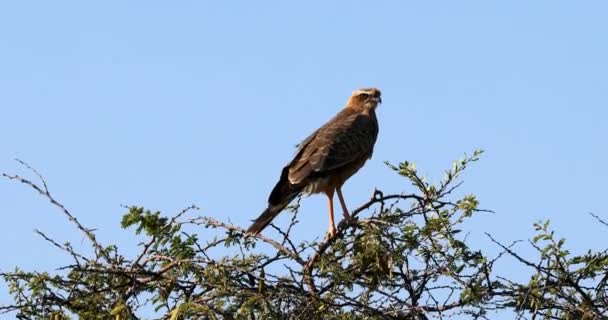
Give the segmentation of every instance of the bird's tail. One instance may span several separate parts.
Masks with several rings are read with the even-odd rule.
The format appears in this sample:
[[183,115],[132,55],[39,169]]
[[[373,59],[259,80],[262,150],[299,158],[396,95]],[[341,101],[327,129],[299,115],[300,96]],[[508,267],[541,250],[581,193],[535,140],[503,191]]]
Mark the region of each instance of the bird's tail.
[[268,226],[277,215],[294,199],[301,193],[302,186],[296,186],[291,184],[287,178],[288,172],[288,167],[284,167],[280,180],[274,188],[269,198],[268,206],[247,230],[247,233],[256,234],[260,233],[264,228]]
[[270,206],[265,209],[262,213],[247,230],[247,234],[248,233],[256,235],[260,233],[264,228],[268,226],[275,217],[283,210],[284,206]]

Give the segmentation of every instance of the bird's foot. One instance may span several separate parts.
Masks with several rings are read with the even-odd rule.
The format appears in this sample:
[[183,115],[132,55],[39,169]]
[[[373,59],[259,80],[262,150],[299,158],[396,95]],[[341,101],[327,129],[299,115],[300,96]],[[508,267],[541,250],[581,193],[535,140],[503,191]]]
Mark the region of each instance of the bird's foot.
[[330,227],[327,233],[326,238],[327,239],[328,239],[332,238],[336,236],[336,231],[335,226],[330,226]]
[[348,212],[344,211],[346,212],[343,212],[343,215],[346,222],[349,223],[351,221],[351,217]]

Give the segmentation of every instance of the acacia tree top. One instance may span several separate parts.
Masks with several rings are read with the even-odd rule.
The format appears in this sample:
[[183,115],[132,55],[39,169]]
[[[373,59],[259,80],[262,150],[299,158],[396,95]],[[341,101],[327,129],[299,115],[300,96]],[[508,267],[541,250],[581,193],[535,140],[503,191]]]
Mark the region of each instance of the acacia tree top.
[[[408,162],[387,166],[412,184],[416,192],[387,194],[375,189],[371,199],[352,212],[353,220],[338,224],[336,237],[294,243],[291,236],[297,223],[298,204],[291,207],[291,223],[282,227],[271,225],[278,236],[248,235],[243,228],[207,217],[192,217],[195,206],[190,206],[170,217],[141,207],[128,207],[121,224],[144,237],[135,256],[122,255],[119,244],[102,244],[96,239],[94,231],[83,226],[73,214],[51,195],[42,177],[33,168],[41,183],[17,175],[1,174],[5,178],[23,183],[37,191],[63,213],[90,242],[92,254],[78,252],[68,243],[63,244],[37,231],[48,242],[68,255],[72,262],[53,272],[16,270],[2,273],[13,299],[12,303],[0,307],[2,311],[23,319],[304,319],[428,319],[433,318],[490,319],[497,313],[509,312],[518,318],[542,319],[605,319],[608,311],[608,255],[606,251],[572,255],[565,248],[565,240],[556,238],[548,223],[534,224],[538,234],[530,243],[540,253],[535,261],[517,255],[513,243],[505,245],[487,235],[503,252],[491,258],[466,243],[462,223],[484,210],[478,209],[478,201],[473,194],[454,199],[455,190],[460,186],[459,177],[469,164],[478,160],[481,150],[456,162],[439,183],[433,185],[420,177],[414,165]],[[515,258],[531,275],[529,282],[519,283],[493,270],[505,255]]]

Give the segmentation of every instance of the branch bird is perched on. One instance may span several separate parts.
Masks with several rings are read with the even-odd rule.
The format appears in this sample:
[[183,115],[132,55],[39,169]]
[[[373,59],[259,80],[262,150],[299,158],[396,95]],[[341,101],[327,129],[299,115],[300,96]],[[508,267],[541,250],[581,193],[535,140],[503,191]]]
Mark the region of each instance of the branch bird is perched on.
[[345,181],[358,171],[372,155],[378,132],[378,124],[375,112],[376,108],[381,101],[381,91],[375,88],[363,88],[353,92],[344,109],[328,122],[313,133],[301,143],[293,160],[283,168],[280,179],[270,194],[268,201],[268,206],[249,228],[248,233],[257,234],[263,230],[292,200],[302,193],[323,193],[327,195],[329,203],[329,235],[333,237],[336,231],[334,221],[333,194],[337,193],[345,219],[351,219],[342,194],[341,188]]

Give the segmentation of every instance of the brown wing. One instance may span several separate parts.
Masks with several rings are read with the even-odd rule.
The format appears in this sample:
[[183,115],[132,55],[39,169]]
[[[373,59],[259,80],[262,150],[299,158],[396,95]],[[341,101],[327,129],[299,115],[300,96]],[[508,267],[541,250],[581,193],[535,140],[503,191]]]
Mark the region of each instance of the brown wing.
[[321,174],[347,165],[363,158],[371,157],[378,132],[378,127],[375,114],[365,115],[345,109],[310,136],[302,143],[296,156],[289,166],[288,178],[290,183],[295,185],[303,182],[313,174]]

